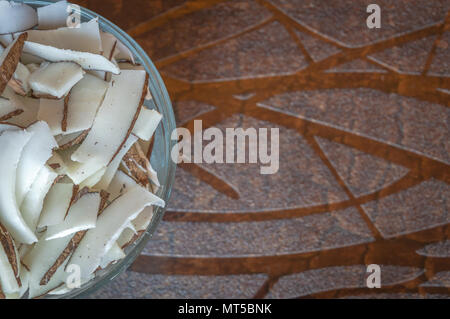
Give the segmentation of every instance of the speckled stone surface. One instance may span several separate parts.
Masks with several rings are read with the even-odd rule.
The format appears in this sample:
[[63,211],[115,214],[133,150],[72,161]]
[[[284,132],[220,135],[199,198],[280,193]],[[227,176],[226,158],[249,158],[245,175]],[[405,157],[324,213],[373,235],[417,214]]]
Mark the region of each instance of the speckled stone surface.
[[[203,129],[214,127],[224,130],[228,127],[278,128],[280,132],[280,169],[276,175],[259,174],[260,164],[183,164],[178,170],[171,200],[163,221],[144,250],[129,270],[91,296],[95,298],[298,298],[449,298],[450,247],[449,243],[450,124],[449,99],[450,49],[449,0],[379,0],[382,20],[380,29],[368,29],[366,24],[368,0],[323,1],[319,0],[166,0],[80,0],[74,1],[110,19],[136,39],[153,60],[163,77],[173,102],[178,125],[193,130],[195,118],[203,121]],[[368,264],[382,264],[380,290],[365,287],[365,269]]]

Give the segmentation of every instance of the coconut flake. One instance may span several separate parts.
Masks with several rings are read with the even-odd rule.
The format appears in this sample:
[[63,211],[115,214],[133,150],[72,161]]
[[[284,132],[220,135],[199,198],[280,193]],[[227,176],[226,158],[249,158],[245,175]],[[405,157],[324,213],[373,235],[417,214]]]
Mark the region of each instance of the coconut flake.
[[19,275],[19,269],[20,265],[19,262],[18,253],[13,239],[5,227],[0,223],[0,283],[4,293],[9,294],[13,294],[18,293],[21,283]]
[[55,183],[52,187],[46,197],[38,225],[39,229],[46,226],[56,225],[62,223],[70,207],[71,201],[75,194],[77,189],[73,184],[63,183]]
[[60,98],[68,93],[75,84],[82,79],[84,73],[80,66],[71,62],[59,62],[57,63],[43,63],[40,68],[29,76],[28,83],[33,90],[38,92],[51,95]]
[[135,143],[136,143],[138,139],[135,135],[130,135],[125,143],[117,155],[114,159],[108,166],[104,174],[99,182],[95,186],[96,189],[108,189],[108,188],[116,173],[124,156]]
[[63,223],[51,226],[48,226],[47,231],[45,236],[45,240],[50,240],[67,236],[82,230],[90,229],[95,227],[101,199],[99,193],[88,193],[76,201],[76,203],[71,206],[67,215]]
[[84,78],[75,85],[72,89],[68,100],[67,119],[67,126],[65,134],[68,134],[83,131],[91,128],[99,107],[102,102],[108,87],[108,83],[90,74],[85,74]]
[[31,133],[20,130],[15,131],[4,131],[0,136],[0,147],[1,151],[0,156],[0,221],[8,230],[16,241],[23,243],[30,244],[38,240],[33,232],[26,223],[22,216],[16,201],[16,173],[21,154],[23,149],[33,135]]
[[21,35],[10,44],[3,52],[0,56],[0,94],[2,94],[9,81],[10,81],[13,75],[16,70],[25,41],[27,38],[27,33]]
[[39,106],[39,111],[37,116],[39,120],[46,122],[50,128],[53,135],[57,135],[62,133],[62,123],[64,115],[64,99],[59,100],[47,99],[41,98]]
[[0,34],[13,33],[20,31],[24,31],[29,29],[33,27],[37,24],[37,14],[35,10],[29,6],[25,4],[21,3],[17,3],[13,1],[0,1]]
[[162,118],[161,114],[155,110],[151,110],[146,108],[143,108],[140,113],[133,130],[133,134],[137,135],[141,140],[149,141],[153,135],[159,124]]
[[103,269],[112,264],[113,264],[122,259],[126,256],[124,252],[118,244],[117,242],[113,244],[113,245],[108,251],[102,259],[99,266]]
[[89,21],[90,22],[81,23],[78,28],[64,27],[54,30],[32,30],[28,31],[28,41],[61,49],[92,53],[95,54],[100,54],[102,45],[100,35],[98,19],[96,18]]
[[111,248],[127,225],[132,220],[146,207],[151,205],[164,206],[164,201],[149,192],[143,188],[139,187],[134,187],[109,205],[98,218],[96,228],[87,231],[87,232],[72,256],[68,264],[75,264],[81,267],[81,278],[86,278],[94,272],[99,267],[101,260]]
[[39,29],[53,29],[67,25],[67,19],[68,15],[67,8],[68,6],[67,1],[60,1],[49,5],[37,8],[38,26]]
[[20,205],[20,210],[24,219],[31,230],[36,230],[37,226],[43,206],[44,200],[51,187],[58,175],[48,168],[49,167],[44,166],[39,172],[29,191],[25,197],[21,206]]
[[47,124],[47,123],[40,121],[27,128],[27,131],[33,134],[33,135],[23,150],[21,156],[17,169],[16,184],[16,199],[19,205],[21,205],[26,195],[29,191],[39,172],[44,166],[47,161],[52,155],[52,150],[58,146]]
[[[72,156],[72,160],[83,163],[96,159],[105,167],[113,160],[118,153],[130,134],[141,109],[148,79],[148,75],[144,71],[126,70],[119,75],[113,77],[109,88],[88,135],[82,144]],[[126,109],[123,105],[127,105]]]
[[84,70],[98,70],[110,72],[116,74],[120,74],[120,69],[113,63],[101,55],[92,53],[61,49],[33,42],[26,41],[24,47],[24,52],[40,57],[48,61],[55,62],[60,62],[64,61],[69,62],[74,62],[80,65]]

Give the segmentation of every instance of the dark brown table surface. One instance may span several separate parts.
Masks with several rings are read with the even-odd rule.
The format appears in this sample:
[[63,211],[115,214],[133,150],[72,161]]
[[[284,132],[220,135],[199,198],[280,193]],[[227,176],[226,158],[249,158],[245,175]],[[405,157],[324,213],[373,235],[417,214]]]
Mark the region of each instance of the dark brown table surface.
[[[449,105],[450,83],[450,1],[413,0],[409,1],[380,0],[382,24],[380,29],[367,29],[366,22],[368,0],[325,1],[321,0],[190,1],[176,0],[82,0],[77,2],[103,15],[124,29],[140,43],[155,63],[163,76],[174,105],[178,125],[193,129],[193,119],[203,119],[203,127],[278,127],[280,131],[280,171],[273,175],[260,175],[258,165],[205,164],[185,165],[177,171],[176,182],[164,221],[141,255],[129,270],[92,296],[96,298],[294,298],[298,297],[445,298],[450,297],[450,112]],[[382,289],[365,288],[366,264],[381,264]]]

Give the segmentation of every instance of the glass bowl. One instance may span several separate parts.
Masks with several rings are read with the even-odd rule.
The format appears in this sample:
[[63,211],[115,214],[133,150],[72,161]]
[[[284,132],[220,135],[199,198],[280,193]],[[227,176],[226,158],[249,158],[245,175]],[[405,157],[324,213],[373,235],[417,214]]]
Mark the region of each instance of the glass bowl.
[[[172,141],[170,137],[172,132],[176,128],[174,114],[168,93],[161,77],[159,73],[150,59],[143,49],[125,32],[117,26],[108,20],[94,12],[81,7],[81,22],[85,22],[97,17],[99,24],[101,30],[112,34],[126,46],[128,47],[134,56],[136,62],[144,66],[149,76],[149,88],[152,95],[153,99],[144,103],[146,107],[157,109],[163,116],[161,123],[155,133],[155,137],[152,155],[150,160],[153,167],[157,172],[161,186],[155,194],[161,198],[166,202],[166,208],[170,195],[175,175],[176,165],[171,159],[170,152],[177,141]],[[154,214],[151,222],[145,233],[135,242],[125,249],[126,257],[120,261],[97,274],[95,278],[81,287],[63,295],[49,295],[45,298],[81,298],[86,297],[93,292],[111,281],[127,269],[138,256],[155,231],[163,216],[165,209],[154,206]],[[52,1],[24,0],[23,2],[35,8],[53,3]]]

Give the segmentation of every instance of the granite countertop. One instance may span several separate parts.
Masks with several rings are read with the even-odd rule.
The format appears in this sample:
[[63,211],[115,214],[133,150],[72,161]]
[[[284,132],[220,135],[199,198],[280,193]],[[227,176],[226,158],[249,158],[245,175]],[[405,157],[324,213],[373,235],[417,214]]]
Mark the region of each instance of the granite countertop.
[[[234,127],[279,128],[280,144],[280,168],[276,175],[260,175],[258,164],[186,164],[178,169],[172,196],[164,220],[142,254],[129,270],[95,293],[91,298],[347,298],[351,297],[448,298],[450,294],[450,106],[450,26],[448,16],[450,1],[428,0],[394,1],[380,0],[382,25],[380,29],[369,29],[366,24],[368,0],[343,0],[330,2],[319,0],[192,1],[180,0],[81,0],[76,2],[106,17],[125,30],[141,44],[160,70],[172,98],[178,126],[193,129],[193,119],[203,119],[203,129],[213,126],[223,130]],[[369,263],[381,266],[382,288],[370,289],[365,286],[366,267]]]

